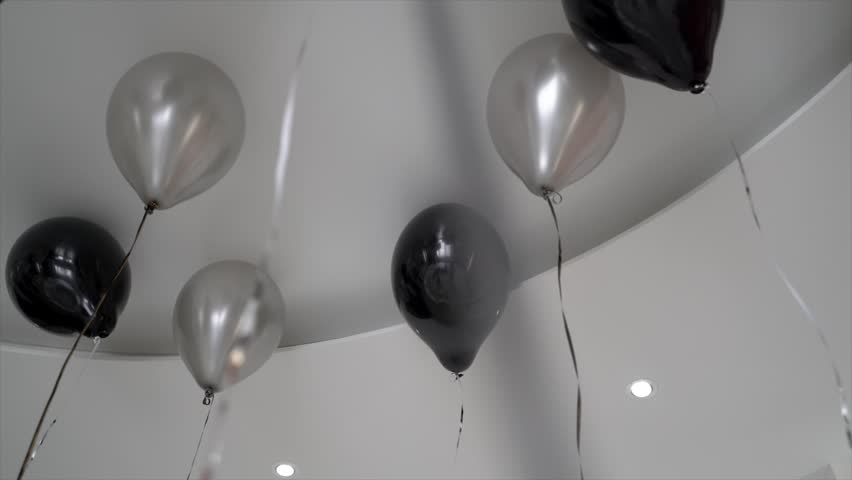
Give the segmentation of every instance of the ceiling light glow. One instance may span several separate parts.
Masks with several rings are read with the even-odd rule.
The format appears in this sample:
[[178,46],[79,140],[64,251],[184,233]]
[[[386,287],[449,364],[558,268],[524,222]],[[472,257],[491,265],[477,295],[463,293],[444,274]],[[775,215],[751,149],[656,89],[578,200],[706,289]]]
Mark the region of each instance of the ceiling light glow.
[[281,477],[290,477],[295,474],[295,470],[293,466],[289,464],[283,463],[277,466],[275,470],[277,475]]
[[637,398],[647,398],[651,396],[654,392],[655,388],[651,381],[642,379],[632,382],[629,387],[629,390],[632,395]]

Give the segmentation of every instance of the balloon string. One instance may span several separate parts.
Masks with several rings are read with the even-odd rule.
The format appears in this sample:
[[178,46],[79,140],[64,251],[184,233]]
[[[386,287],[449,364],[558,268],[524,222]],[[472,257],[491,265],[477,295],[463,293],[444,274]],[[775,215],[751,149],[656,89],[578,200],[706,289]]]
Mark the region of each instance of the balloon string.
[[[257,262],[257,274],[254,280],[254,284],[241,310],[240,317],[233,331],[226,357],[225,375],[223,379],[223,386],[229,385],[236,380],[238,371],[243,365],[239,362],[235,363],[232,358],[237,349],[242,348],[242,332],[245,324],[257,321],[257,311],[260,306],[263,293],[263,284],[260,272],[269,273],[269,264],[281,227],[281,215],[284,204],[284,191],[287,166],[291,151],[292,135],[294,127],[294,116],[299,80],[311,30],[313,16],[311,16],[298,52],[296,64],[292,73],[283,111],[278,153],[273,176],[274,182],[273,202],[268,233],[262,250]],[[221,461],[224,448],[224,439],[221,434],[229,405],[227,397],[219,401],[219,416],[221,420],[215,430],[216,439],[200,478],[204,480],[212,480]]]
[[210,417],[213,405],[214,395],[213,391],[210,389],[205,390],[205,396],[202,403],[208,407],[207,412],[199,437],[189,470],[185,480],[189,480],[195,464]]
[[558,219],[555,211],[554,204],[561,203],[562,199],[561,195],[557,192],[549,192],[544,192],[544,197],[547,203],[554,222],[557,235],[557,283],[558,287],[561,312],[564,330],[570,351],[574,370],[577,381],[576,408],[576,423],[575,427],[580,479],[584,480],[584,473],[582,464],[581,443],[582,409],[582,398],[578,365],[572,336],[568,324],[564,304],[561,279],[562,275],[562,265],[563,261],[562,240]]
[[[66,398],[68,399],[73,398],[73,394],[78,386],[84,374],[90,365],[91,361],[99,346],[101,338],[97,336],[93,338],[93,345],[91,350],[84,363],[83,367],[79,372],[72,385],[66,394]],[[42,447],[46,440],[50,431],[55,425],[64,412],[69,402],[68,400],[67,400],[61,404],[60,403],[59,412],[55,415],[42,435],[36,447],[30,456],[30,462],[34,461],[38,452]]]
[[[230,342],[226,359],[225,374],[223,385],[227,386],[237,378],[237,374],[242,365],[232,361],[231,357],[241,345],[241,333],[244,324],[256,321],[257,313],[263,293],[263,284],[260,272],[269,273],[269,264],[281,227],[281,215],[284,204],[284,191],[287,166],[291,150],[291,143],[294,121],[295,105],[302,66],[310,35],[312,21],[309,21],[305,35],[302,40],[286,97],[282,120],[278,153],[273,177],[274,181],[273,203],[270,218],[270,224],[263,248],[257,262],[258,272],[254,280],[254,284],[244,305]],[[228,399],[224,398],[219,403],[219,413],[220,421],[215,430],[213,445],[200,478],[204,480],[212,480],[221,462],[224,448],[224,440],[222,433],[229,405]]]
[[[227,386],[236,380],[238,372],[242,364],[233,362],[231,357],[241,345],[241,331],[246,323],[256,321],[257,313],[263,293],[263,284],[260,272],[269,273],[269,264],[281,227],[281,215],[284,204],[284,191],[287,167],[291,151],[292,135],[294,127],[294,115],[299,81],[311,31],[312,15],[299,48],[297,59],[291,78],[283,111],[278,153],[273,176],[274,185],[272,210],[270,216],[270,227],[257,263],[258,271],[252,288],[241,310],[241,314],[233,333],[226,358],[225,376],[222,385]],[[219,401],[218,415],[221,419],[215,430],[215,440],[200,478],[204,480],[212,480],[221,461],[224,448],[224,440],[222,433],[229,406],[227,397]]]
[[151,214],[157,206],[154,202],[145,206],[145,211],[138,227],[131,245],[110,282],[107,288],[101,296],[90,318],[83,328],[78,334],[71,348],[66,356],[57,376],[47,401],[44,407],[32,436],[30,444],[23,460],[16,480],[22,479],[31,460],[31,458],[36,447],[36,442],[44,422],[47,412],[54,398],[61,380],[63,377],[67,366],[72,356],[76,350],[82,337],[96,319],[105,300],[117,282],[118,278],[125,268],[138,239],[146,219]]
[[240,341],[240,333],[245,323],[255,321],[257,312],[263,295],[263,289],[262,272],[269,274],[269,263],[279,236],[281,225],[281,215],[284,204],[284,192],[287,166],[291,150],[291,141],[294,124],[294,116],[299,80],[311,30],[313,16],[308,20],[308,26],[299,48],[297,59],[291,78],[283,111],[278,153],[274,173],[274,183],[273,202],[268,231],[263,248],[257,262],[257,273],[254,279],[254,284],[241,310],[241,314],[228,350],[232,352]]
[[[199,479],[202,480],[213,480],[222,461],[225,443],[224,431],[230,409],[230,392],[225,391],[220,394],[216,416],[218,420],[211,431],[211,438],[210,443],[212,447],[207,455],[207,459]],[[231,363],[225,370],[225,383],[228,384],[236,380],[240,367]]]
[[299,49],[296,64],[292,73],[283,111],[277,158],[274,173],[274,189],[269,231],[258,263],[259,269],[268,270],[269,259],[274,250],[275,243],[278,239],[281,226],[281,216],[284,205],[284,195],[287,166],[289,162],[294,124],[294,116],[299,82],[304,58],[307,48],[311,30],[312,21],[310,20]]
[[457,459],[463,430],[464,418],[464,395],[463,388],[461,380],[464,374],[462,373],[453,373],[454,377],[454,380],[457,384],[459,388],[460,409],[459,420],[459,425],[456,445],[455,452],[454,463]]
[[760,239],[762,251],[791,296],[797,304],[804,317],[810,324],[820,341],[825,355],[833,371],[834,381],[840,404],[840,413],[844,426],[848,446],[852,451],[852,422],[841,375],[837,366],[831,354],[831,350],[826,336],[815,315],[804,298],[796,288],[768,245],[755,205],[750,184],[741,154],[735,144],[730,133],[726,128],[719,104],[711,91],[707,91],[712,102],[716,119],[730,147],[735,155],[745,193],[753,220]]

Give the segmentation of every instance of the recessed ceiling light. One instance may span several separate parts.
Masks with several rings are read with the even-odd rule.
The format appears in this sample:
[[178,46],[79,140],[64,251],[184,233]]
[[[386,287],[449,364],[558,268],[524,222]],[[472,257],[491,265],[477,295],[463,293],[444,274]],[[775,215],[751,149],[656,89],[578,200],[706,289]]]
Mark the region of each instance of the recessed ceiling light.
[[275,470],[277,475],[281,477],[292,477],[295,473],[295,469],[291,464],[282,463],[277,466]]
[[653,395],[655,389],[654,385],[651,381],[644,379],[640,379],[635,381],[630,384],[629,389],[630,393],[635,397],[640,398],[647,398]]

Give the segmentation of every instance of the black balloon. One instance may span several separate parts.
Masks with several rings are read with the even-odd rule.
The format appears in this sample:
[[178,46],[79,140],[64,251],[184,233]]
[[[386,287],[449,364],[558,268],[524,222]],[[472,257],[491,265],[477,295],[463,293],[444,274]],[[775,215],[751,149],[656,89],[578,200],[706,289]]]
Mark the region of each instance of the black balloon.
[[482,216],[464,205],[446,203],[429,207],[412,219],[400,235],[393,254],[391,279],[395,299],[400,310],[413,330],[434,352],[446,370],[459,374],[470,367],[480,347],[495,325],[503,311],[510,287],[508,255],[504,243],[494,228]]
[[[69,217],[59,217],[43,221],[31,227],[22,234],[11,248],[6,263],[6,280],[9,293],[15,305],[26,318],[44,330],[59,334],[79,333],[90,319],[102,294],[108,287],[123,260],[124,252],[118,242],[103,228],[86,220]],[[100,309],[98,316],[84,334],[88,337],[107,337],[115,328],[118,316],[123,309],[129,297],[131,278],[129,267],[126,267]]]
[[711,70],[715,43],[721,22],[725,0],[562,0],[564,10],[574,34],[589,51],[608,66],[627,75],[657,82],[675,90],[702,93]]

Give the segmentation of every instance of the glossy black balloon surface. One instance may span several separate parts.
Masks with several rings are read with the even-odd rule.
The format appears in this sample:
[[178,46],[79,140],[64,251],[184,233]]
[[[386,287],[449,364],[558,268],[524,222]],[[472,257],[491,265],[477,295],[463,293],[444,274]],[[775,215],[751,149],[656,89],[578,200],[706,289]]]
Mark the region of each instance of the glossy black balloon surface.
[[[22,234],[11,248],[6,263],[6,280],[9,293],[15,305],[26,318],[43,329],[58,334],[79,333],[91,317],[102,293],[107,289],[124,256],[124,251],[115,239],[103,228],[85,220],[69,217],[59,217],[43,221],[31,227]],[[129,266],[123,271],[92,325],[84,334],[89,337],[106,337],[114,330],[118,317],[129,297],[131,278]]]
[[429,345],[445,368],[454,373],[461,373],[470,367],[480,347],[495,325],[505,306],[510,285],[508,256],[504,243],[494,228],[482,217],[473,210],[462,205],[449,203],[436,205],[426,209],[409,222],[397,241],[392,260],[392,285],[397,305],[411,327],[425,343]]
[[703,90],[711,70],[715,43],[723,14],[724,0],[562,0],[564,10],[574,34],[591,53],[610,67],[627,75],[657,82],[675,90],[689,90],[699,94]]

